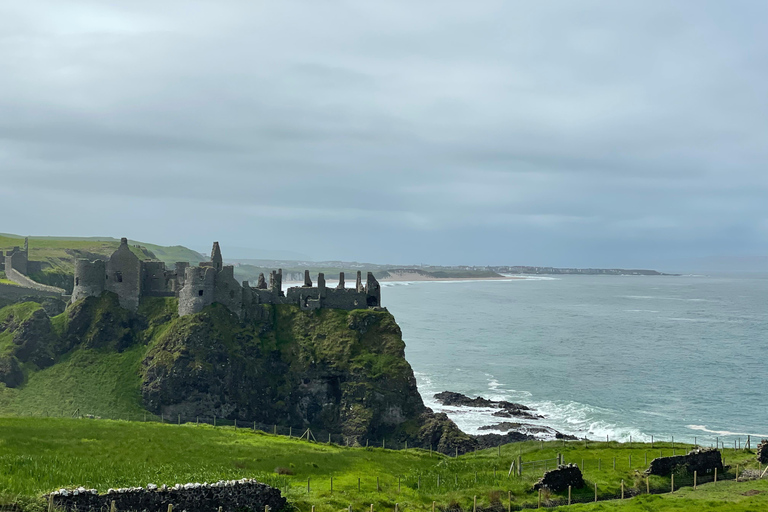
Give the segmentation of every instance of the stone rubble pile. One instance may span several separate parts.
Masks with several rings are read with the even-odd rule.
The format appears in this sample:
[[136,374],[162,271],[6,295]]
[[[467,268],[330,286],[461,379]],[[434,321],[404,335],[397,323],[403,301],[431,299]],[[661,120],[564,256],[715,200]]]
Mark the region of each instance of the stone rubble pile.
[[582,488],[584,485],[583,477],[580,468],[575,464],[561,465],[556,469],[548,471],[544,475],[533,487],[534,490],[544,489],[548,489],[554,492],[561,492],[567,490],[570,485],[574,489]]

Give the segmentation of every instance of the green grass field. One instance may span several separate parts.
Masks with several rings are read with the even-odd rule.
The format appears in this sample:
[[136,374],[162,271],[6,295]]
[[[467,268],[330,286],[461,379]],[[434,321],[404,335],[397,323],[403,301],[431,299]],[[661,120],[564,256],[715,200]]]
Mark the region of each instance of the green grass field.
[[[104,491],[114,487],[201,482],[252,477],[283,489],[294,509],[303,511],[315,506],[317,512],[368,509],[373,503],[375,510],[392,510],[396,502],[401,510],[430,510],[434,500],[441,510],[458,506],[470,511],[475,497],[479,508],[508,509],[508,492],[512,492],[512,510],[524,505],[536,505],[539,496],[530,487],[544,473],[544,467],[526,468],[522,477],[507,476],[511,461],[521,454],[524,461],[554,458],[560,452],[567,462],[583,463],[587,488],[573,493],[574,501],[593,500],[595,482],[601,499],[620,494],[622,478],[629,489],[645,493],[645,479],[640,474],[645,466],[645,456],[672,455],[671,444],[654,445],[606,443],[562,441],[516,443],[453,458],[419,449],[395,451],[378,448],[351,448],[315,443],[243,429],[190,424],[176,425],[121,421],[53,418],[7,417],[0,420],[0,502],[17,502],[32,510],[40,506],[39,495],[61,487],[85,486]],[[762,510],[768,507],[768,481],[734,483],[721,481],[662,495],[565,507],[560,510]],[[724,450],[726,464],[757,468],[753,452]],[[650,484],[655,493],[668,491],[670,478],[652,477]],[[545,495],[545,499],[565,499],[565,495]],[[691,447],[677,445],[675,451],[680,454]],[[733,479],[733,469],[719,478]],[[686,481],[683,475],[677,475],[676,482]]]
[[[81,257],[90,259],[103,258],[112,254],[118,248],[120,240],[116,238],[104,237],[81,238],[73,237],[29,237],[29,259],[35,261],[41,261],[46,263],[44,270],[31,276],[34,279],[47,284],[62,285],[56,281],[70,279],[74,271],[74,260]],[[167,247],[143,242],[129,241],[132,250],[140,259],[147,259],[148,255],[135,245],[138,245],[150,251],[158,259],[168,264],[172,264],[178,261],[188,261],[192,264],[198,264],[201,260],[201,254],[182,246],[173,246]],[[17,246],[23,248],[24,238],[20,236],[11,234],[0,234],[0,251],[6,252]]]

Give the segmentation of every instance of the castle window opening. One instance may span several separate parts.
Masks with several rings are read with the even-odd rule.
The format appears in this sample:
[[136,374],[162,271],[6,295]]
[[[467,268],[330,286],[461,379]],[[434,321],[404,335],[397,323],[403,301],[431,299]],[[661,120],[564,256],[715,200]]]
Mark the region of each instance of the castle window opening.
[[79,284],[79,277],[76,277],[75,280],[75,285],[78,286]]
[[199,290],[198,294],[200,295],[198,296],[203,296],[204,292],[204,290],[200,289],[202,290]]
[[123,279],[122,272],[117,271],[119,272],[115,272],[115,281],[119,283],[123,282]]
[[232,289],[229,294],[230,294],[230,298],[233,299],[234,299],[235,295],[235,293]]

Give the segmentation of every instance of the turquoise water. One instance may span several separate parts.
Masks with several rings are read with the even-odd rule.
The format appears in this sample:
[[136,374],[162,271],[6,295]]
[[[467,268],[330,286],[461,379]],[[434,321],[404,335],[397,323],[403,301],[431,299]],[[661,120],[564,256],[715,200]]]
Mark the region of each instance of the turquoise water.
[[442,389],[529,404],[547,417],[540,422],[567,433],[598,439],[651,439],[693,440],[695,435],[701,444],[748,434],[768,438],[768,277],[672,277],[564,276],[556,278],[491,281],[383,283],[382,300],[401,326],[406,344],[406,355],[417,376],[420,391],[430,408],[448,413],[464,431],[476,433],[477,427],[504,420],[490,416],[491,410],[441,407],[431,396]]

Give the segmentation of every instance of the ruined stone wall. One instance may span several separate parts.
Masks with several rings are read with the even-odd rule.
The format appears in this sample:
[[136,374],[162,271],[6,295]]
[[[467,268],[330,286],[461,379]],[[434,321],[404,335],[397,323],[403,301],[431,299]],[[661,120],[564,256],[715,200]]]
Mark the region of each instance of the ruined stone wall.
[[140,302],[142,278],[141,262],[137,256],[133,254],[128,246],[126,238],[122,238],[120,246],[110,257],[106,266],[106,290],[114,292],[118,295],[121,307],[133,311],[137,311]]
[[5,273],[7,278],[22,287],[35,290],[57,294],[60,296],[66,293],[66,290],[60,288],[46,285],[39,283],[22,274],[13,268],[6,268]]
[[206,267],[188,267],[186,270],[184,287],[179,291],[179,307],[178,311],[180,316],[198,313],[206,306],[211,305],[214,301],[215,287],[215,278],[216,272],[214,268],[210,266]]
[[685,455],[666,457],[660,457],[652,460],[651,463],[645,473],[651,475],[665,476],[673,472],[677,467],[684,466],[690,474],[696,471],[701,475],[712,472],[716,467],[720,472],[723,468],[721,453],[715,449],[696,449]]
[[239,283],[234,277],[234,266],[223,266],[220,272],[216,273],[215,282],[214,297],[213,301],[224,305],[231,311],[239,316],[242,316],[243,296],[243,290]]
[[372,272],[368,272],[367,277],[365,289],[366,297],[366,305],[370,307],[377,307],[381,306],[381,296],[380,285]]
[[165,263],[158,261],[141,261],[142,277],[141,293],[145,296],[162,296],[167,294],[169,288],[168,284],[171,277],[166,269]]
[[21,251],[19,247],[14,247],[5,257],[5,268],[6,272],[12,268],[23,275],[28,275],[28,260],[26,252]]
[[758,444],[756,457],[759,462],[763,464],[768,464],[768,439],[762,439],[760,443]]
[[57,509],[68,511],[89,512],[101,512],[110,510],[113,501],[118,511],[151,512],[166,511],[171,504],[174,510],[183,511],[216,511],[221,507],[222,512],[239,512],[244,511],[263,512],[267,506],[271,512],[278,512],[285,507],[286,501],[279,490],[252,479],[244,479],[235,481],[222,481],[212,484],[191,483],[182,485],[178,484],[170,488],[150,484],[145,488],[138,487],[123,489],[110,490],[104,495],[82,487],[70,490],[63,489],[54,492],[45,498],[50,498]]
[[73,303],[81,299],[93,296],[98,298],[105,289],[106,271],[106,263],[100,259],[92,262],[85,259],[78,259],[75,263],[75,269],[74,286],[71,299]]
[[569,464],[565,465],[561,465],[556,469],[546,472],[542,478],[533,486],[533,490],[548,489],[555,492],[561,492],[567,490],[569,486],[574,489],[578,489],[584,487],[584,481],[580,468],[575,464]]
[[0,283],[0,299],[6,300],[10,302],[21,302],[28,298],[33,301],[46,297],[57,298],[61,297],[60,293],[51,292],[2,283]]
[[175,272],[176,278],[173,284],[174,290],[172,291],[178,292],[184,285],[186,270],[190,266],[189,262],[175,262]]

